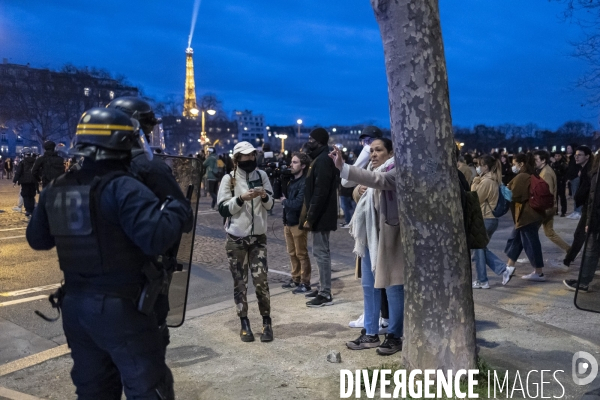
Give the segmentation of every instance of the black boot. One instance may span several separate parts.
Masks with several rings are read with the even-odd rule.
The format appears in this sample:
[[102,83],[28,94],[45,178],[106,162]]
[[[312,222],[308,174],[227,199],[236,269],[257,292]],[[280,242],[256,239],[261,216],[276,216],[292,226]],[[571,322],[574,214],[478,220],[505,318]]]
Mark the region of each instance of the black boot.
[[245,342],[252,342],[255,340],[253,334],[251,330],[249,319],[246,317],[242,317],[241,320],[241,325],[240,336],[242,341]]
[[273,333],[271,324],[271,318],[267,316],[263,316],[263,331],[260,338],[261,342],[269,342],[273,340]]

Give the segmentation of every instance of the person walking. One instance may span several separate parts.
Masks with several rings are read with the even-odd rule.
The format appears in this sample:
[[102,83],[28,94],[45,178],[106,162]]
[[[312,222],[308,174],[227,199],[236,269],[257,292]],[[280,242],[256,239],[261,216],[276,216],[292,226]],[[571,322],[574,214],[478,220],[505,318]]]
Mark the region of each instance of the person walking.
[[[330,156],[341,173],[341,177],[349,181],[369,187],[360,198],[355,214],[351,222],[350,233],[355,240],[354,252],[361,259],[361,280],[364,298],[364,329],[356,340],[345,343],[349,349],[357,350],[377,347],[377,354],[382,355],[390,355],[402,350],[404,311],[404,254],[402,250],[401,236],[395,180],[396,174],[391,140],[387,138],[378,138],[371,143],[371,163],[373,171],[351,166],[344,163],[340,149],[335,147]],[[384,287],[386,291],[389,309],[389,324],[384,342],[380,343],[379,337],[381,304],[382,300],[381,291]]]
[[[557,178],[553,170],[549,164],[550,160],[550,154],[544,150],[539,150],[534,152],[534,156],[536,171],[543,180],[547,183],[554,200],[553,208],[546,210],[542,223],[545,236],[566,253],[568,252],[570,247],[554,230],[553,226],[555,213],[557,209],[556,199],[557,195]],[[552,266],[558,266],[558,262],[551,261]]]
[[[489,155],[485,155],[479,158],[479,164],[476,170],[478,175],[473,180],[471,190],[477,192],[487,234],[490,240],[498,226],[498,219],[494,216],[493,211],[497,206],[499,198],[499,185],[502,181],[502,167],[500,161]],[[493,272],[502,277],[502,284],[505,285],[510,281],[514,268],[506,265],[502,260],[486,247],[485,249],[473,249],[473,258],[476,266],[477,280],[473,282],[472,287],[476,289],[489,289],[489,284],[486,271],[486,264]]]
[[234,284],[234,298],[238,316],[241,322],[240,339],[245,342],[253,342],[254,338],[248,317],[247,290],[249,269],[254,283],[260,313],[263,318],[263,330],[260,338],[261,342],[269,342],[273,340],[270,300],[270,294],[267,275],[267,211],[273,208],[272,188],[266,173],[257,169],[256,150],[249,142],[243,141],[235,145],[233,152],[234,170],[229,174],[224,176],[218,193],[218,209],[221,216],[227,219],[225,230],[227,234],[226,249]]
[[578,280],[574,279],[564,280],[563,282],[568,289],[574,291],[578,288],[580,293],[587,293],[589,290],[589,285],[592,281],[596,272],[600,270],[600,181],[599,177],[600,161],[600,154],[597,154],[589,173],[590,177],[590,186],[589,195],[586,204],[583,208],[583,213],[580,221],[585,221],[584,231],[587,238],[586,250],[582,260],[581,271],[581,278],[578,286]]
[[218,163],[217,156],[215,152],[215,149],[211,147],[208,150],[209,155],[204,162],[203,165],[206,169],[206,176],[208,191],[212,199],[211,204],[211,209],[216,210],[217,199],[218,177]]
[[37,181],[41,181],[43,189],[54,179],[65,173],[64,159],[55,152],[56,144],[52,141],[46,141],[43,146],[44,150],[44,154],[36,159],[32,169],[32,173]]
[[539,229],[543,220],[543,216],[532,208],[529,203],[530,195],[531,177],[535,172],[535,163],[533,153],[521,153],[516,155],[513,161],[513,172],[517,175],[508,183],[508,188],[512,191],[511,212],[513,217],[514,227],[508,240],[505,249],[505,253],[508,257],[508,267],[514,267],[516,261],[523,250],[527,253],[528,258],[534,269],[530,274],[523,275],[522,279],[541,282],[546,280],[543,270],[544,265],[541,245],[539,237]]
[[284,232],[287,250],[290,257],[292,277],[290,281],[282,286],[282,288],[295,289],[291,292],[295,294],[311,292],[311,263],[308,252],[307,242],[308,231],[299,229],[299,221],[303,203],[304,197],[306,174],[310,165],[311,161],[310,157],[303,153],[295,152],[292,157],[290,168],[293,178],[289,183],[287,187],[287,198],[284,194],[280,199],[283,207],[283,218]]
[[150,283],[145,271],[154,268],[149,259],[159,255],[179,237],[185,221],[189,218],[190,206],[175,199],[161,203],[151,191],[128,173],[132,144],[136,140],[134,127],[128,115],[115,109],[94,108],[85,112],[80,119],[71,152],[85,157],[82,168],[63,175],[52,182],[42,191],[39,203],[27,228],[26,235],[29,245],[36,250],[57,249],[60,267],[64,274],[64,285],[51,297],[61,308],[63,327],[73,361],[71,376],[79,399],[121,399],[123,389],[128,399],[174,399],[173,376],[165,361],[165,353],[161,351],[162,339],[151,303],[147,304],[148,298],[140,295]]
[[566,187],[566,173],[567,169],[566,158],[562,152],[556,152],[554,155],[554,162],[552,162],[551,166],[556,176],[557,183],[556,202],[556,210],[555,215],[559,215],[559,204],[560,206],[560,217],[565,217],[567,208]]
[[575,231],[573,242],[562,263],[568,268],[578,255],[585,242],[586,233],[585,228],[588,217],[587,213],[588,209],[588,201],[591,185],[590,172],[592,153],[590,148],[584,145],[577,148],[575,154],[576,163],[581,167],[578,178],[579,182],[577,189],[573,196],[576,207],[582,209],[582,214]]
[[331,292],[331,259],[329,238],[331,231],[337,230],[338,200],[337,188],[339,177],[339,172],[328,155],[328,148],[329,134],[324,128],[318,128],[311,131],[307,146],[312,160],[306,178],[304,202],[300,218],[300,225],[303,230],[311,231],[313,238],[313,253],[317,262],[320,282],[319,289],[308,293],[305,297],[313,299],[306,303],[307,307],[319,307],[333,305],[333,298]]
[[[567,182],[569,189],[570,196],[574,196],[577,191],[579,184],[579,174],[581,167],[577,161],[575,154],[578,145],[573,143],[573,144],[568,145],[566,150],[568,158],[568,164],[565,178]],[[566,218],[573,219],[579,219],[581,216],[580,211],[575,206],[573,213],[569,214]]]
[[10,159],[12,158],[8,158],[4,161],[3,166],[3,167],[6,172],[6,179],[12,179],[13,177],[13,161]]
[[32,169],[35,162],[31,148],[25,147],[22,152],[23,159],[19,163],[16,169],[13,179],[13,183],[21,185],[21,196],[23,199],[23,205],[26,211],[25,215],[28,217],[32,215],[35,207],[35,198],[38,187],[38,183],[32,173]]

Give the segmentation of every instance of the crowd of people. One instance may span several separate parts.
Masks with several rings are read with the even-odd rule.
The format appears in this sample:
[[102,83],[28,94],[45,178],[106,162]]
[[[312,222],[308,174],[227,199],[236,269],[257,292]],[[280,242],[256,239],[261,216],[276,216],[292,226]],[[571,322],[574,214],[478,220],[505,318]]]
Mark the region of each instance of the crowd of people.
[[[31,151],[24,151],[12,179],[21,186],[21,196],[27,215],[32,215],[26,237],[33,249],[47,250],[56,246],[65,282],[53,298],[63,312],[63,324],[74,362],[72,377],[80,398],[98,398],[109,392],[118,399],[123,389],[128,397],[148,398],[157,393],[164,399],[174,398],[172,375],[164,360],[169,337],[166,321],[169,306],[167,288],[175,263],[171,250],[182,233],[193,229],[192,209],[167,165],[149,154],[143,139],[157,122],[149,104],[137,98],[119,98],[104,108],[88,109],[79,122],[71,155],[82,159],[67,169],[53,142],[44,143],[45,155],[35,158]],[[291,279],[281,286],[306,297],[306,307],[315,308],[334,305],[331,277],[331,232],[345,227],[354,241],[355,271],[363,290],[363,313],[348,325],[362,329],[359,336],[345,344],[351,350],[374,349],[383,357],[401,351],[404,323],[404,262],[393,143],[377,127],[369,126],[362,130],[359,156],[329,146],[329,133],[323,128],[314,129],[300,151],[289,154],[289,169],[285,188],[280,194],[274,189],[272,176],[263,169],[267,152],[243,141],[236,144],[231,155],[217,156],[213,147],[200,155],[206,192],[211,196],[211,207],[224,218],[225,250],[234,286],[233,297],[240,324],[240,338],[244,343],[256,340],[248,316],[248,276],[252,277],[262,321],[260,342],[274,341],[268,273],[267,219],[277,201],[281,203],[284,235],[291,266]],[[463,212],[480,214],[486,243],[471,246],[475,276],[473,289],[490,289],[486,265],[508,285],[519,262],[530,262],[532,270],[521,278],[538,283],[546,280],[539,229],[566,254],[558,266],[567,271],[586,242],[589,256],[584,259],[582,281],[564,280],[566,288],[586,293],[597,269],[600,250],[600,196],[596,196],[600,155],[594,156],[588,147],[571,145],[565,154],[540,150],[511,156],[507,154],[474,155],[457,153],[457,177],[462,199],[475,196],[477,207]],[[510,210],[514,226],[505,247],[506,263],[487,247],[498,227],[499,219]],[[566,215],[567,189],[576,205],[569,217],[580,220],[570,245],[553,230],[554,217]],[[307,245],[310,241],[319,276],[318,286],[311,285],[312,266]],[[35,199],[40,181],[43,188],[36,208]],[[345,219],[338,223],[340,206]]]

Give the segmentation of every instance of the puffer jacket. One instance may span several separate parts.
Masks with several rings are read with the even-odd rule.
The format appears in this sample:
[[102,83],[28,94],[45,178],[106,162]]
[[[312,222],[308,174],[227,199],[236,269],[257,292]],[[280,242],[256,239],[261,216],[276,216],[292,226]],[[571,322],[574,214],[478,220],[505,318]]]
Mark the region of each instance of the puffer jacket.
[[284,208],[283,217],[284,226],[297,226],[299,223],[300,214],[303,206],[305,185],[306,174],[303,174],[300,178],[292,180],[289,184],[287,189],[288,193],[286,199],[281,202]]
[[[273,208],[274,204],[272,187],[267,175],[264,171],[256,170],[249,173],[237,168],[235,174],[235,187],[231,188],[231,181],[234,171],[226,175],[222,179],[217,198],[218,209],[221,216],[228,218],[225,227],[227,233],[236,237],[244,237],[252,235],[261,235],[267,233],[267,211]],[[266,191],[268,196],[264,199],[258,197],[248,201],[244,201],[239,197],[250,189],[262,186]]]
[[32,172],[32,169],[36,159],[30,156],[24,158],[17,166],[15,174],[13,178],[13,183],[26,184],[37,183],[37,182]]

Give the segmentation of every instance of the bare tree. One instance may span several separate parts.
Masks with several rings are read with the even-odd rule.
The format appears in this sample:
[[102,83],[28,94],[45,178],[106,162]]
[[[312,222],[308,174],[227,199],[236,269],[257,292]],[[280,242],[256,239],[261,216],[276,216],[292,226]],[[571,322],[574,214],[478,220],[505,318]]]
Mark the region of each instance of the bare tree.
[[394,142],[402,242],[406,258],[405,281],[405,312],[403,361],[407,368],[454,370],[474,368],[476,364],[475,325],[469,257],[463,223],[451,121],[446,67],[437,0],[371,0],[383,42],[388,83],[392,137]]

